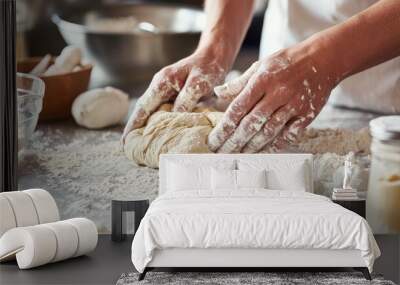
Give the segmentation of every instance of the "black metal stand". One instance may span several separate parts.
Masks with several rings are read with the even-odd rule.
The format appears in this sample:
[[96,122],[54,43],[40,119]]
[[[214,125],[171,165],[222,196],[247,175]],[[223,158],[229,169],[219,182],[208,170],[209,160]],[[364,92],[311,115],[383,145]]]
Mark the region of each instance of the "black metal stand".
[[0,192],[7,191],[17,191],[17,157],[18,153],[17,140],[18,131],[17,118],[16,74],[16,11],[15,0],[2,0],[0,3],[0,133]]
[[112,241],[118,242],[122,241],[126,238],[126,234],[123,233],[123,212],[133,211],[135,215],[135,219],[134,226],[136,231],[149,206],[149,200],[128,201],[112,200],[112,236],[111,234]]

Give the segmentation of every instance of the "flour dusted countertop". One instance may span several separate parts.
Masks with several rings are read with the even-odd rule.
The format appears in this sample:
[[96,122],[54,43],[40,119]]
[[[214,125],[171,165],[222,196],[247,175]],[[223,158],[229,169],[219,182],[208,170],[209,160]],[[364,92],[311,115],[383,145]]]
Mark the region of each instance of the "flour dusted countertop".
[[[39,187],[47,190],[54,196],[59,207],[63,219],[80,216],[84,216],[94,220],[101,232],[110,232],[110,214],[111,199],[121,198],[126,199],[155,199],[158,187],[158,170],[137,166],[127,159],[119,149],[119,139],[123,126],[100,130],[88,130],[80,127],[71,121],[39,124],[38,128],[34,135],[30,150],[20,156],[19,184],[20,189]],[[368,113],[339,109],[327,107],[313,124],[313,127],[322,127],[359,129],[368,125],[369,120],[376,116]],[[332,187],[341,185],[340,179],[332,180],[332,176],[342,164],[341,156],[323,155],[317,158],[318,163],[316,176],[321,178],[315,185],[318,192],[327,195]]]
[[88,130],[77,126],[71,121],[44,124],[40,124],[34,135],[30,150],[20,155],[19,162],[19,189],[36,188],[43,188],[49,191],[55,199],[60,209],[61,218],[65,219],[80,216],[92,219],[97,225],[101,232],[110,232],[111,210],[111,199],[151,199],[155,197],[158,187],[158,171],[153,169],[133,165],[119,150],[119,139],[123,127],[119,127],[103,130]]

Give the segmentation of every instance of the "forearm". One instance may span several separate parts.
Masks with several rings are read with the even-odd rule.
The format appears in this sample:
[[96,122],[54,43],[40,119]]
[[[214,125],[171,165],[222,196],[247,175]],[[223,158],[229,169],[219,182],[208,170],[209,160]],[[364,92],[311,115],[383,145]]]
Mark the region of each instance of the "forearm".
[[220,59],[225,67],[230,68],[239,50],[251,20],[254,0],[248,0],[244,1],[240,0],[207,0],[205,4],[206,21],[206,25],[202,33],[198,49],[208,49],[215,53],[215,57],[220,58]]
[[332,71],[328,74],[335,83],[337,83],[349,76],[386,61],[400,55],[400,0],[382,0],[364,11],[352,17],[343,23],[317,34],[306,41],[303,44],[310,53],[315,55],[316,62],[323,66],[325,65]]

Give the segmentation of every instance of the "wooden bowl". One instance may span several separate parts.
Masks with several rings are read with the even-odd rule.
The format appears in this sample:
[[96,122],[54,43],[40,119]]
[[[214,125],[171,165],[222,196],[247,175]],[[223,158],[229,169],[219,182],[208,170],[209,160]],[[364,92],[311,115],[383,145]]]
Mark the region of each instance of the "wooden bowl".
[[[90,65],[86,65],[80,70],[58,75],[46,76],[38,76],[45,82],[45,94],[43,100],[43,108],[39,117],[39,121],[46,121],[67,119],[71,117],[71,107],[73,102],[76,97],[87,90],[91,76],[92,66]],[[24,59],[18,62],[17,67],[18,72],[29,73],[42,58],[37,57]],[[53,63],[54,59],[50,62]]]

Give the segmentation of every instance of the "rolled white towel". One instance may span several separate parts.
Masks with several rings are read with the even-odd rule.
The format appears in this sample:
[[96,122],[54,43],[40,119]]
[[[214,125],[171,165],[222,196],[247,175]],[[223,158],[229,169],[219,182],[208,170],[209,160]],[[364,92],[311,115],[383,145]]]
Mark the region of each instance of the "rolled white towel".
[[42,189],[28,189],[30,190],[7,192],[0,193],[0,218],[0,237],[8,230],[15,227],[31,226],[44,223],[54,222],[60,219],[57,205],[50,193]]
[[56,253],[54,257],[51,262],[55,262],[70,258],[70,257],[74,256],[77,251],[78,247],[79,239],[78,233],[72,225],[66,221],[60,221],[58,222],[45,224],[42,226],[50,228],[56,237],[57,243],[57,248]]
[[5,196],[0,195],[0,237],[6,232],[11,229],[16,227],[17,226],[13,210],[9,201]]
[[80,256],[92,251],[96,248],[98,240],[98,233],[96,225],[90,220],[86,218],[75,218],[64,221],[70,224],[75,227],[78,234],[79,239],[78,243],[78,247],[73,257]]
[[4,197],[8,200],[10,204],[14,214],[17,227],[22,227],[35,225],[39,223],[38,216],[33,201],[28,194],[21,191],[16,191],[12,192],[6,192],[0,193],[0,195]]
[[19,268],[24,269],[32,268],[52,262],[56,262],[61,260],[86,254],[95,249],[98,238],[97,228],[93,222],[85,218],[76,218],[73,219],[46,224],[24,227],[20,227],[9,230],[0,238],[0,261],[10,260],[16,257]]
[[20,269],[26,269],[42,265],[51,262],[55,255],[57,250],[57,240],[52,230],[41,225],[35,225],[37,226],[21,227],[15,228],[8,231],[0,238],[0,261],[12,260],[16,257],[18,265]]
[[21,192],[28,194],[34,203],[34,204],[39,221],[39,224],[54,222],[60,220],[59,211],[57,205],[54,199],[48,191],[41,189],[28,189]]

